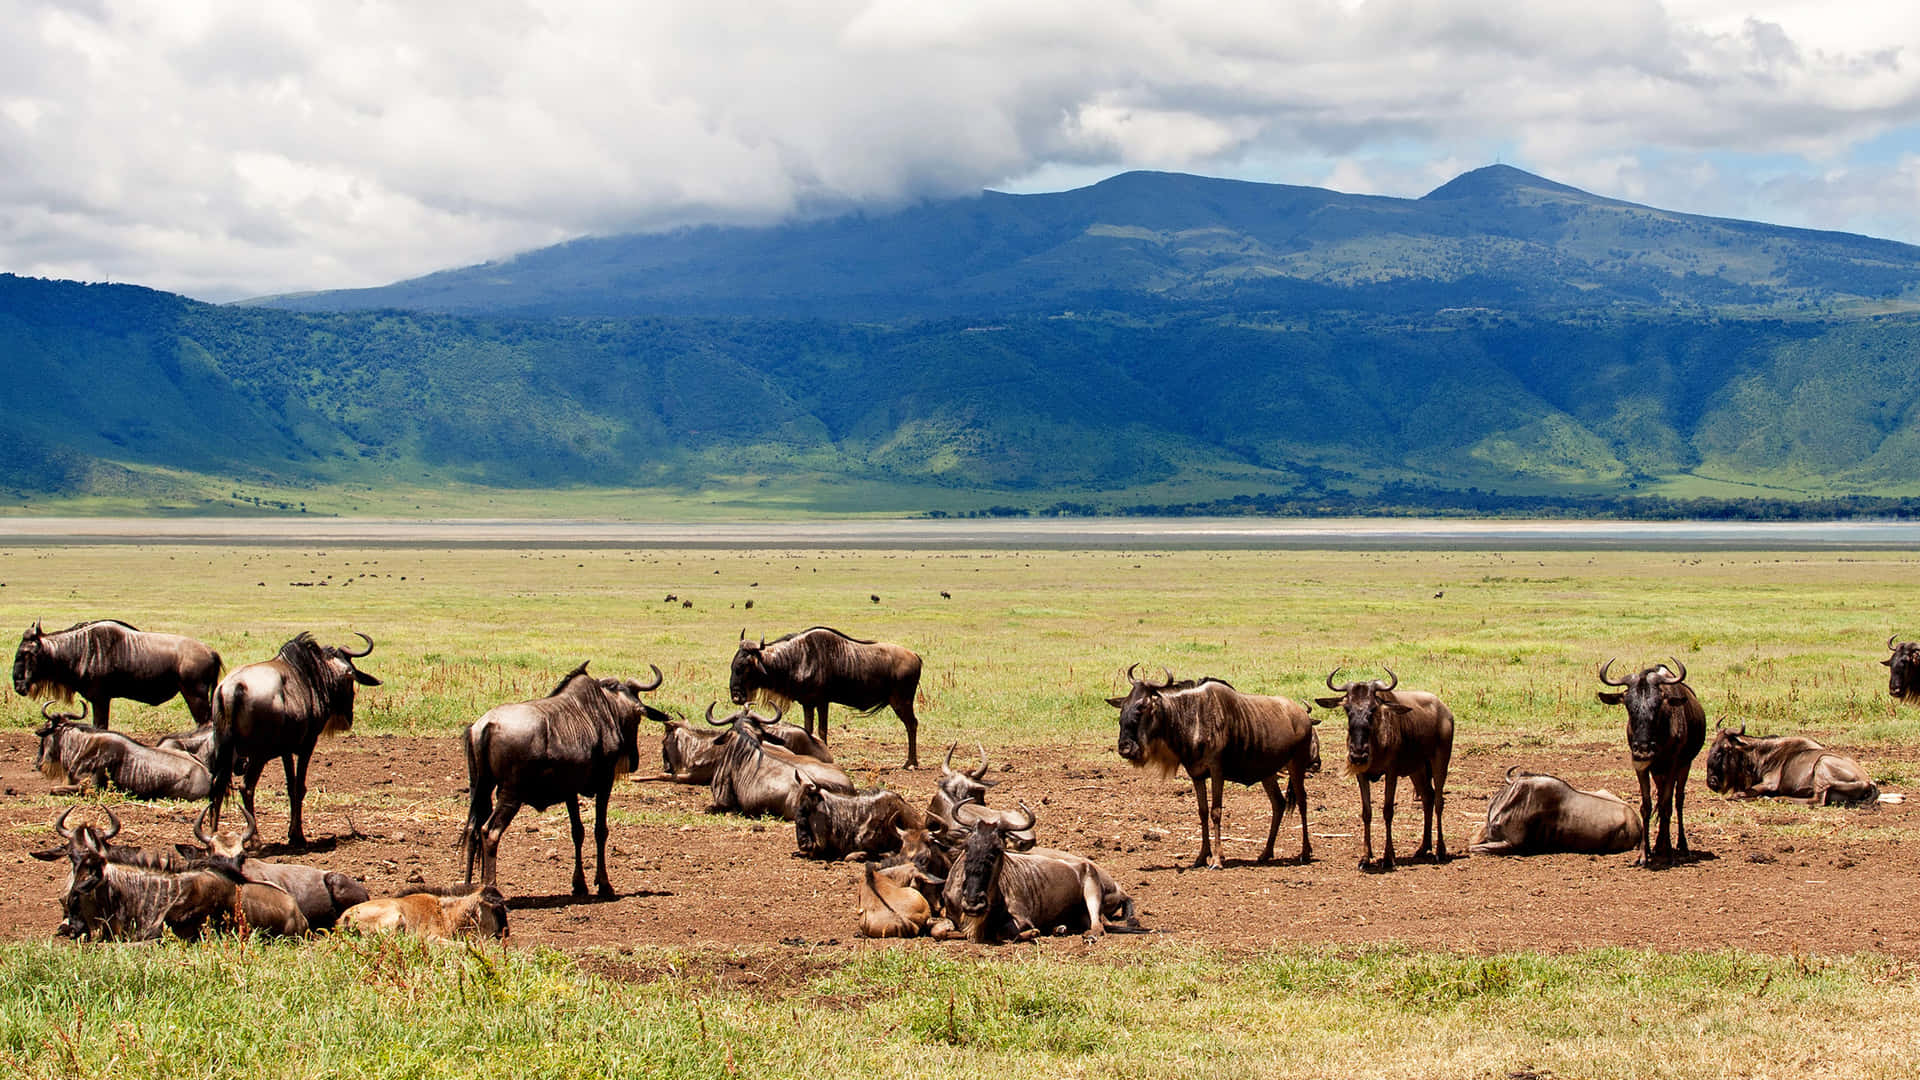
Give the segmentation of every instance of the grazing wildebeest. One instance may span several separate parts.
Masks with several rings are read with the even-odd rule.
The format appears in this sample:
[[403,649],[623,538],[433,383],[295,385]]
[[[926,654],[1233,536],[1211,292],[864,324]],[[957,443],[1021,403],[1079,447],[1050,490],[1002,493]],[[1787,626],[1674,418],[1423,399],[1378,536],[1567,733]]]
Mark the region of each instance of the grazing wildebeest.
[[1607,791],[1582,791],[1551,775],[1522,771],[1510,767],[1505,786],[1490,801],[1485,821],[1472,835],[1469,851],[1473,854],[1498,855],[1527,855],[1563,852],[1591,854],[1613,854],[1637,848],[1642,842],[1645,821],[1623,800]]
[[1891,634],[1886,644],[1892,655],[1879,663],[1889,667],[1889,694],[1898,701],[1913,704],[1920,704],[1920,642],[1897,642]]
[[991,817],[997,816],[1008,830],[1006,834],[1009,845],[1016,850],[1025,851],[1033,847],[1036,841],[1031,827],[1020,829],[1012,827],[1020,820],[1014,811],[984,809],[986,792],[1001,781],[989,781],[984,778],[989,766],[989,760],[983,746],[977,744],[980,760],[979,766],[971,772],[952,769],[951,760],[958,743],[950,745],[943,766],[943,774],[926,810],[926,828],[937,837],[958,836],[953,830],[952,809],[963,803],[975,803],[977,815]]
[[850,795],[828,791],[795,772],[799,792],[794,802],[796,845],[800,854],[821,859],[858,858],[863,861],[900,850],[903,830],[924,829],[925,823],[900,794],[884,788]]
[[653,683],[592,677],[584,662],[565,677],[546,698],[495,707],[471,724],[463,736],[469,777],[470,810],[464,836],[467,882],[472,883],[475,858],[481,861],[483,885],[496,885],[498,843],[522,805],[543,809],[563,801],[568,809],[575,852],[572,892],[576,897],[588,895],[582,857],[584,830],[578,797],[591,794],[595,803],[596,888],[600,898],[614,897],[606,866],[607,808],[614,781],[639,767],[638,728],[643,720],[665,716],[641,700],[641,694],[658,688],[664,680],[660,669],[652,664]]
[[1326,686],[1342,696],[1316,699],[1325,708],[1343,707],[1349,717],[1347,774],[1356,779],[1360,790],[1365,853],[1359,865],[1364,869],[1373,867],[1371,781],[1385,780],[1382,810],[1385,841],[1379,868],[1390,871],[1395,865],[1392,828],[1398,779],[1405,775],[1423,804],[1423,839],[1413,858],[1431,855],[1439,863],[1447,860],[1444,836],[1445,785],[1450,762],[1455,718],[1448,707],[1430,692],[1397,690],[1397,674],[1386,668],[1391,681],[1384,686],[1377,680],[1334,685],[1338,667],[1325,678]]
[[[1129,694],[1107,700],[1120,710],[1117,750],[1122,759],[1164,777],[1183,767],[1192,782],[1200,818],[1202,843],[1195,866],[1223,867],[1222,806],[1224,783],[1262,784],[1271,804],[1270,832],[1259,860],[1271,861],[1280,823],[1289,805],[1298,806],[1301,819],[1300,863],[1311,861],[1311,841],[1307,830],[1304,777],[1311,758],[1313,720],[1304,706],[1284,697],[1243,694],[1218,678],[1175,682],[1169,672],[1159,685],[1133,676],[1137,665],[1128,669]],[[1277,777],[1282,768],[1290,773],[1284,796]],[[1206,782],[1211,779],[1212,799],[1209,811]]]
[[340,916],[339,925],[364,932],[407,932],[429,939],[506,937],[508,933],[508,911],[502,893],[488,885],[454,892],[423,889],[394,897],[369,900],[351,907]]
[[859,914],[859,936],[869,938],[906,938],[919,936],[932,918],[932,907],[921,885],[933,888],[944,884],[943,880],[928,877],[911,863],[883,870],[874,862],[867,862],[856,879]]
[[803,779],[823,789],[849,795],[855,790],[848,776],[835,765],[788,751],[782,746],[765,744],[750,708],[744,708],[729,717],[710,723],[730,725],[732,729],[725,738],[723,752],[716,765],[710,785],[710,812],[735,812],[751,816],[774,814],[794,821]]
[[[1096,937],[1108,932],[1140,932],[1132,900],[1110,875],[1091,860],[1064,852],[1024,853],[1006,851],[1005,831],[997,821],[974,820],[970,803],[955,809],[956,824],[965,834],[964,846],[948,874],[941,904],[958,925],[936,931],[936,937],[963,937],[980,944],[1006,939],[1029,940],[1043,933],[1080,932]],[[1029,830],[1035,823],[1029,811],[1023,824]],[[1121,925],[1109,925],[1108,916],[1122,920]]]
[[42,715],[50,722],[34,732],[40,741],[35,766],[43,776],[63,788],[77,789],[85,784],[104,789],[109,784],[134,798],[206,799],[211,787],[211,773],[197,758],[178,750],[149,747],[125,735],[85,725],[85,703],[78,714],[51,713],[52,700],[43,704]]
[[96,727],[110,729],[110,703],[113,698],[124,698],[150,705],[162,704],[177,694],[183,697],[197,725],[210,722],[210,697],[220,678],[222,663],[219,654],[198,640],[178,635],[144,632],[117,620],[90,620],[56,632],[44,632],[38,620],[22,636],[14,661],[13,686],[22,697],[53,697],[66,702],[78,695],[91,705]]
[[250,857],[247,846],[257,835],[257,821],[247,813],[245,830],[237,836],[226,829],[210,835],[205,829],[210,808],[196,822],[193,833],[200,846],[176,845],[176,849],[183,855],[232,865],[247,881],[278,886],[292,896],[311,930],[331,928],[345,910],[369,899],[370,894],[361,882],[344,873],[296,864],[274,862]]
[[1651,830],[1653,800],[1649,788],[1657,788],[1659,816],[1658,840],[1650,846],[1645,836],[1637,865],[1649,865],[1655,857],[1669,857],[1675,847],[1670,841],[1669,822],[1674,821],[1678,850],[1685,854],[1689,850],[1684,828],[1685,785],[1692,764],[1705,742],[1705,710],[1686,682],[1686,667],[1675,659],[1676,671],[1659,664],[1617,681],[1608,678],[1612,658],[1598,668],[1598,679],[1605,685],[1623,688],[1618,692],[1597,692],[1603,704],[1624,706],[1628,715],[1628,742],[1641,793],[1640,814]]
[[302,815],[307,769],[320,736],[351,729],[356,686],[380,686],[380,680],[360,670],[353,662],[368,655],[375,648],[371,638],[359,633],[366,647],[358,652],[319,644],[304,631],[284,644],[273,660],[243,665],[221,681],[214,695],[214,758],[211,795],[212,825],[216,830],[237,762],[244,762],[241,802],[250,813],[254,808],[254,792],[264,766],[277,756],[283,764],[290,806],[289,845],[305,846]]
[[745,705],[761,697],[778,704],[795,701],[803,706],[805,730],[817,733],[823,742],[827,740],[829,705],[838,703],[869,714],[889,704],[903,724],[909,741],[906,768],[917,768],[917,720],[913,706],[923,663],[917,654],[899,645],[852,638],[836,629],[818,626],[770,641],[751,642],[742,635],[730,668],[730,694],[734,705]]
[[1731,792],[1733,797],[1781,797],[1807,801],[1814,805],[1861,805],[1878,803],[1879,790],[1853,758],[1832,752],[1811,738],[1786,736],[1772,737],[1746,736],[1743,724],[1738,731],[1718,730],[1705,764],[1708,790],[1718,793]]
[[116,849],[107,843],[120,831],[117,819],[108,811],[110,829],[103,831],[84,825],[70,831],[64,825],[71,807],[54,822],[55,832],[68,843],[66,848],[33,853],[37,859],[68,858],[71,870],[62,898],[64,918],[59,933],[88,940],[153,940],[168,930],[191,941],[208,924],[292,937],[307,932],[307,923],[290,894],[276,885],[246,882],[231,867],[218,864],[174,870],[165,855],[142,859],[138,850]]
[[[664,723],[662,742],[662,763],[667,775],[659,778],[687,784],[709,784],[716,764],[722,755],[728,733],[716,731],[701,732],[680,720],[662,715],[651,717]],[[781,711],[777,709],[774,718],[770,720],[755,717],[754,721],[762,736],[782,745],[792,752],[831,763],[834,759],[823,743],[798,726],[781,720]],[[713,705],[709,705],[707,721],[713,723]]]

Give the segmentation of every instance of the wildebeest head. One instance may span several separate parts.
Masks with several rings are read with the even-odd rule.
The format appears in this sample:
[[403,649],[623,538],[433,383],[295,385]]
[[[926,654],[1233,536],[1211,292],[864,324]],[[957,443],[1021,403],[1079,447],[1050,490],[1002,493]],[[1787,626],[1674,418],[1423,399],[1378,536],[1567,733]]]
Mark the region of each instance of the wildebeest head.
[[1708,754],[1706,765],[1706,780],[1709,790],[1718,793],[1729,790],[1739,791],[1749,787],[1753,779],[1752,763],[1747,752],[1749,745],[1744,736],[1744,724],[1737,731],[1719,730]]
[[103,906],[93,902],[106,887],[106,856],[109,842],[120,832],[121,825],[110,808],[104,808],[109,825],[103,830],[86,823],[69,830],[66,823],[75,807],[70,806],[52,823],[56,833],[65,845],[31,853],[34,858],[44,861],[54,861],[64,858],[70,862],[70,873],[66,890],[62,897],[63,921],[57,932],[63,936],[89,936],[92,925]]
[[211,815],[211,807],[206,808],[196,822],[192,833],[200,846],[177,844],[176,848],[181,854],[193,857],[208,857],[229,862],[236,872],[248,855],[248,846],[258,836],[257,819],[243,804],[242,809],[246,824],[244,830],[237,835],[226,829],[210,834],[205,830]]
[[56,784],[64,784],[72,782],[62,761],[60,747],[62,736],[67,728],[80,725],[87,718],[87,705],[82,699],[80,712],[71,714],[50,712],[54,702],[50,700],[43,703],[42,714],[48,723],[35,731],[35,736],[39,740],[34,769]]
[[814,827],[815,814],[821,809],[824,802],[822,788],[797,770],[792,770],[797,787],[793,806],[797,848],[801,854],[812,856],[820,847],[820,840]]
[[736,705],[746,705],[755,699],[766,680],[766,672],[764,652],[766,643],[763,639],[757,643],[746,638],[743,631],[730,666],[729,690],[732,703]]
[[1000,782],[984,780],[989,765],[989,760],[982,744],[977,744],[980,761],[979,766],[973,771],[956,770],[950,765],[957,746],[957,742],[950,745],[943,764],[943,775],[937,786],[955,806],[966,801],[984,801],[985,793]]
[[1920,642],[1896,642],[1891,635],[1887,643],[1891,653],[1890,657],[1880,662],[1889,668],[1889,694],[1897,700],[1912,704],[1920,704]]
[[1597,697],[1604,704],[1625,706],[1628,714],[1628,744],[1633,761],[1639,766],[1650,763],[1659,749],[1661,732],[1668,727],[1667,710],[1684,708],[1687,698],[1685,665],[1674,659],[1674,669],[1664,665],[1653,666],[1617,681],[1609,678],[1610,659],[1599,668],[1598,675],[1602,684],[1623,688],[1617,692],[1598,691]]
[[1168,726],[1168,705],[1164,696],[1166,691],[1176,685],[1170,672],[1163,668],[1163,681],[1157,684],[1134,676],[1138,664],[1129,667],[1127,675],[1131,683],[1128,695],[1106,699],[1109,703],[1120,710],[1116,750],[1122,758],[1137,767],[1148,767],[1161,774],[1170,774],[1179,764],[1177,755],[1165,736]]
[[986,916],[991,909],[1004,863],[1008,833],[1031,830],[1037,822],[1031,809],[1021,804],[1025,823],[1019,824],[976,815],[977,804],[967,803],[955,808],[955,825],[966,833],[959,860],[962,877],[960,892],[960,915],[975,919]]
[[1398,745],[1399,726],[1395,721],[1409,711],[1394,695],[1398,675],[1386,667],[1390,682],[1383,683],[1379,680],[1358,681],[1335,685],[1332,680],[1339,670],[1337,666],[1325,679],[1326,686],[1341,696],[1314,699],[1323,708],[1344,708],[1349,720],[1347,740],[1349,776],[1367,773],[1377,754],[1384,759],[1392,759]]
[[370,654],[374,647],[372,639],[363,633],[355,632],[365,643],[365,648],[358,652],[337,646],[326,646],[325,652],[338,677],[347,677],[357,684],[371,687],[383,685],[381,680],[360,670],[353,662]]
[[39,680],[38,672],[46,644],[40,621],[36,621],[23,635],[14,659],[13,674],[13,687],[19,696],[30,696]]

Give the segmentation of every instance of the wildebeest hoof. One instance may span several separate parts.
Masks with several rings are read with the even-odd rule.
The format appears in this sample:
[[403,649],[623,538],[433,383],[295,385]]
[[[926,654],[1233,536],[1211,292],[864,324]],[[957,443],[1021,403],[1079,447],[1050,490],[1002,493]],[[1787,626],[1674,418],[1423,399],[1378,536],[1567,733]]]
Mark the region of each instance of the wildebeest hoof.
[[609,885],[602,885],[596,890],[596,894],[599,899],[609,901],[617,898],[617,892]]
[[571,895],[576,898],[585,898],[589,896],[588,890],[583,883],[574,885],[571,891]]

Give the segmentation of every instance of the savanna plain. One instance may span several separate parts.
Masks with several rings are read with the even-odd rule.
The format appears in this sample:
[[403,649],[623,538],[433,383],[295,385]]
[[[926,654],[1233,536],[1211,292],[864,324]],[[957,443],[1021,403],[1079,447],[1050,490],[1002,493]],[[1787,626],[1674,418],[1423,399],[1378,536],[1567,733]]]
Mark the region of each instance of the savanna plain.
[[[1621,711],[1596,702],[1596,665],[1682,661],[1714,722],[1762,734],[1805,733],[1857,757],[1884,791],[1911,794],[1920,775],[1920,711],[1887,698],[1883,641],[1914,636],[1920,556],[1885,551],[727,550],[125,545],[17,545],[0,554],[0,627],[107,617],[205,639],[233,666],[269,657],[292,634],[376,642],[351,733],[323,742],[309,777],[308,850],[284,856],[356,874],[378,895],[462,876],[456,841],[466,805],[458,732],[492,705],[541,696],[583,659],[602,675],[666,675],[651,701],[694,722],[721,701],[734,642],[823,624],[908,645],[923,655],[921,769],[903,770],[904,736],[891,714],[833,714],[832,749],[859,785],[887,784],[924,805],[950,742],[969,766],[980,743],[1005,782],[990,799],[1034,808],[1042,843],[1095,857],[1138,899],[1149,935],[994,947],[856,939],[851,867],[796,859],[790,826],[705,814],[706,789],[638,780],[616,788],[609,855],[617,900],[573,901],[566,813],[522,811],[500,852],[513,933],[503,946],[340,936],[103,947],[51,940],[64,866],[32,860],[65,805],[31,767],[39,703],[12,698],[0,751],[0,1067],[23,1076],[888,1076],[1897,1077],[1920,1061],[1920,928],[1914,921],[1920,826],[1911,802],[1854,810],[1723,799],[1704,789],[1704,753],[1687,787],[1686,830],[1697,857],[1651,871],[1622,856],[1464,857],[1363,874],[1356,787],[1343,775],[1345,718],[1318,708],[1326,768],[1307,782],[1314,862],[1298,865],[1298,818],[1288,817],[1274,863],[1258,864],[1268,806],[1258,788],[1228,791],[1226,869],[1190,869],[1200,835],[1189,784],[1132,770],[1114,754],[1115,709],[1130,664],[1302,700],[1391,666],[1405,686],[1438,692],[1459,717],[1443,829],[1456,855],[1514,764],[1634,797]],[[115,809],[131,844],[187,841],[199,804],[128,802],[109,792],[79,801]],[[113,727],[147,738],[190,725],[179,701],[153,708],[117,702]],[[262,783],[262,836],[284,839],[286,807],[277,768]],[[1395,835],[1403,858],[1418,843],[1419,805],[1403,784]],[[658,739],[643,731],[643,775],[656,771]]]

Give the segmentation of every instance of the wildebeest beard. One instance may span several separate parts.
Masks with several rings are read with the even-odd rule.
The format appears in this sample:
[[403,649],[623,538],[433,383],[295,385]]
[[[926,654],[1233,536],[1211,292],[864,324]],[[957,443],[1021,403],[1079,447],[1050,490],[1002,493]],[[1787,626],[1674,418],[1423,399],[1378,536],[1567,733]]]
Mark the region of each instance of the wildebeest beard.
[[784,712],[795,704],[793,699],[770,688],[763,686],[757,690],[754,700],[757,703],[764,703],[770,705],[778,711]]

